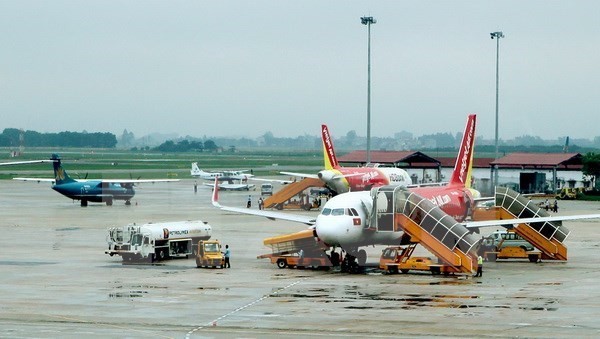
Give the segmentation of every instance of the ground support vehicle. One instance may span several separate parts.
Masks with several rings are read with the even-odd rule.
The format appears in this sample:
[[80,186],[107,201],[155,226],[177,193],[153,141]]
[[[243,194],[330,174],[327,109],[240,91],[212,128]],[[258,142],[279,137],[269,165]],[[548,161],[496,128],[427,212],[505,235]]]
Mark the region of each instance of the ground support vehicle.
[[203,267],[224,268],[225,264],[225,259],[224,255],[221,251],[221,243],[217,240],[202,240],[198,242],[198,249],[196,257],[196,264],[198,268]]
[[272,196],[273,194],[273,185],[270,183],[263,183],[261,186],[261,196],[264,195],[268,195]]
[[271,248],[272,253],[261,255],[256,258],[261,259],[270,259],[271,263],[276,264],[280,268],[301,268],[310,267],[316,269],[329,269],[332,265],[330,257],[324,253],[329,248],[315,237],[311,229],[291,234],[267,238],[262,242],[267,246]]
[[331,266],[331,262],[329,258],[324,253],[319,256],[306,256],[300,257],[297,252],[293,254],[281,255],[271,254],[267,254],[256,257],[260,259],[266,258],[270,259],[271,263],[276,264],[278,268],[282,269],[287,267],[288,268],[297,268],[301,269],[306,268],[319,269],[328,270]]
[[498,259],[527,259],[531,262],[537,262],[541,260],[542,256],[541,251],[537,251],[530,243],[511,230],[504,231],[495,231],[489,236],[482,239],[480,250],[480,252],[486,261],[495,261]]
[[436,263],[429,257],[412,257],[412,254],[417,244],[412,244],[405,247],[394,246],[385,248],[381,254],[379,268],[390,273],[399,273],[397,272],[407,273],[411,270],[424,271],[429,271],[434,275],[443,273],[445,275],[459,271],[451,266]]
[[151,223],[140,225],[132,224],[125,226],[109,228],[107,237],[108,249],[104,252],[110,256],[117,255],[121,255],[124,261],[142,261],[151,262],[173,258],[186,258],[197,253],[197,245],[199,240],[208,240],[211,235],[211,226],[200,220],[194,221],[185,221],[158,223]]

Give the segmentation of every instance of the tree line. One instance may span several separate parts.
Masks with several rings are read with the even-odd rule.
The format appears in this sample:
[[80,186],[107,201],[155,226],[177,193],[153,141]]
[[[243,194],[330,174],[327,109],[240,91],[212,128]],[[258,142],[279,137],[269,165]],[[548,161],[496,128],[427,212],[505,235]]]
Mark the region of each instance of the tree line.
[[0,147],[17,147],[21,146],[32,147],[79,147],[102,148],[115,148],[117,144],[117,139],[114,134],[106,132],[99,132],[89,133],[85,131],[81,132],[73,132],[67,131],[56,133],[41,133],[34,131],[24,131],[14,128],[5,128],[0,136]]

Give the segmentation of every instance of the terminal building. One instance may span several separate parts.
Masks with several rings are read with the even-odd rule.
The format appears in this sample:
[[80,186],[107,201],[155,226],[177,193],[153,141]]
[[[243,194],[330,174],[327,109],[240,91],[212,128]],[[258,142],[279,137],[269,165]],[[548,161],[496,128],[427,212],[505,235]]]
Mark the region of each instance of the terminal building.
[[[492,158],[475,158],[473,161],[472,186],[483,193],[493,193],[491,185],[493,179],[497,172],[499,186],[507,187],[522,193],[532,193],[557,192],[564,188],[593,188],[593,183],[589,177],[582,174],[583,156],[579,153],[510,153],[496,160]],[[380,165],[401,168],[409,173],[414,184],[443,182],[448,180],[456,162],[456,157],[433,157],[421,152],[405,151],[371,151],[371,161]],[[365,166],[366,151],[360,150],[338,157],[338,161],[346,166]]]

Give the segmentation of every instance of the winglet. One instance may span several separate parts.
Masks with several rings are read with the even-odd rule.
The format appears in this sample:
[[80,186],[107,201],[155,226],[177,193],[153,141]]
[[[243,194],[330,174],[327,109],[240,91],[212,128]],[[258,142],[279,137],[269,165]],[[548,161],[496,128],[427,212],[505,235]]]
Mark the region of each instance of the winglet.
[[324,161],[325,169],[330,170],[338,167],[339,165],[335,153],[332,140],[327,125],[323,124],[321,128],[322,130],[322,139],[324,155]]
[[223,207],[218,203],[218,179],[216,176],[213,188],[212,203],[215,207],[219,208]]
[[471,187],[471,181],[472,167],[474,148],[476,117],[475,113],[468,116],[468,117],[466,126],[463,135],[452,176],[450,181],[450,185],[460,185],[469,188]]

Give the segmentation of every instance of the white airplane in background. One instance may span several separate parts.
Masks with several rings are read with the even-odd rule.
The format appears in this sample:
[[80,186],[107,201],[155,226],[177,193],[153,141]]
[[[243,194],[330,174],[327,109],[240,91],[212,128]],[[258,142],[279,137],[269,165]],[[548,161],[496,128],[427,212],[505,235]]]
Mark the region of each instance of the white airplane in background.
[[191,175],[205,180],[214,180],[214,178],[220,178],[220,180],[230,180],[228,179],[237,180],[246,180],[255,176],[252,174],[244,173],[248,170],[229,170],[217,172],[207,172],[202,170],[198,167],[197,162],[193,162],[191,169]]
[[204,184],[213,187],[212,181],[217,177],[219,181],[227,182],[219,185],[220,190],[248,190],[256,186],[253,184],[248,184],[246,180],[273,182],[277,182],[281,184],[288,184],[292,182],[291,180],[281,180],[277,179],[257,178],[252,174],[244,173],[248,170],[229,170],[217,172],[208,172],[204,171],[198,167],[197,162],[192,162],[191,175],[198,178],[206,180],[211,180],[211,182]]
[[244,180],[238,180],[227,178],[223,179],[222,177],[220,178],[218,177],[214,179],[218,184],[217,185],[207,182],[204,183],[205,186],[209,186],[216,189],[221,190],[232,190],[230,191],[237,190],[235,191],[249,190],[255,187],[255,184],[249,184]]

